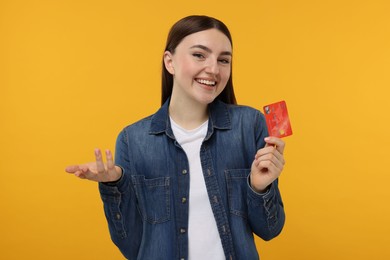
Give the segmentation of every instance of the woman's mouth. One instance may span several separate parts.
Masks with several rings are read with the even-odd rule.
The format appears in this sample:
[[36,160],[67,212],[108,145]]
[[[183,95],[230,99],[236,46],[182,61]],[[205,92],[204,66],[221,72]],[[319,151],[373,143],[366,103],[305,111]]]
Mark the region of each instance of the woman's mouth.
[[212,87],[216,86],[217,82],[212,80],[200,79],[195,79],[198,83],[211,87]]

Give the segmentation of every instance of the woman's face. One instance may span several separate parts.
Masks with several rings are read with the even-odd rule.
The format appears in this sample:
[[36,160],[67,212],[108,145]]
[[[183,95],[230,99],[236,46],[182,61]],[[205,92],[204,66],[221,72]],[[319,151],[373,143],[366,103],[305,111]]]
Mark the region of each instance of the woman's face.
[[179,98],[183,101],[195,101],[202,104],[209,104],[222,92],[226,85],[231,73],[232,47],[230,41],[223,33],[216,29],[210,29],[191,34],[185,37],[176,48],[173,54],[168,51],[164,53],[164,60],[166,68],[173,76],[174,81],[172,98]]

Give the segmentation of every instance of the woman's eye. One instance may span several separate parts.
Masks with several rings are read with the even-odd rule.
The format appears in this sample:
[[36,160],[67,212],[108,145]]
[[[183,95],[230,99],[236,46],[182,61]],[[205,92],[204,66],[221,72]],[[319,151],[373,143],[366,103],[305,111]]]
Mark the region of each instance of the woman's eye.
[[198,53],[194,53],[193,56],[200,59],[203,59],[204,57],[202,54]]
[[218,61],[224,64],[229,64],[230,62],[230,60],[226,59],[221,59]]

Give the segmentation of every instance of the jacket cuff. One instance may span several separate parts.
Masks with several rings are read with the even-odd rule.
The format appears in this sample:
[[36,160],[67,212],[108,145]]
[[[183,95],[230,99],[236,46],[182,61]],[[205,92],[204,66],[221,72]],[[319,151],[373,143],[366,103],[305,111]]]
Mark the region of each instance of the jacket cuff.
[[122,166],[122,175],[119,180],[112,182],[99,182],[99,189],[102,194],[107,195],[113,195],[123,193],[128,189],[129,185],[128,186],[129,179],[124,170]]
[[267,191],[263,193],[259,193],[257,192],[251,187],[250,182],[250,174],[247,179],[248,183],[248,194],[250,203],[254,206],[261,206],[263,205],[267,207],[267,204],[269,207],[270,203],[269,203],[275,196],[275,181],[270,184],[267,188]]
[[268,185],[265,192],[261,193],[255,191],[252,187],[250,183],[250,173],[247,178],[247,183],[249,188],[252,193],[258,196],[263,196],[269,193],[270,189],[273,184],[272,182],[269,186]]

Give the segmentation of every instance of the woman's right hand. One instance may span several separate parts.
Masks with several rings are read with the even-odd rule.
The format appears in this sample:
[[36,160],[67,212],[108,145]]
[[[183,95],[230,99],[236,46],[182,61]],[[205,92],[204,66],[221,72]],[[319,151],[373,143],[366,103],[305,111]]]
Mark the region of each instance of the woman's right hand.
[[114,165],[112,154],[110,150],[106,150],[106,155],[107,163],[104,165],[102,155],[100,149],[95,149],[96,162],[92,162],[84,164],[78,165],[73,165],[66,167],[65,171],[74,175],[82,179],[86,179],[98,182],[114,182],[120,179],[122,175],[122,169],[119,167]]

